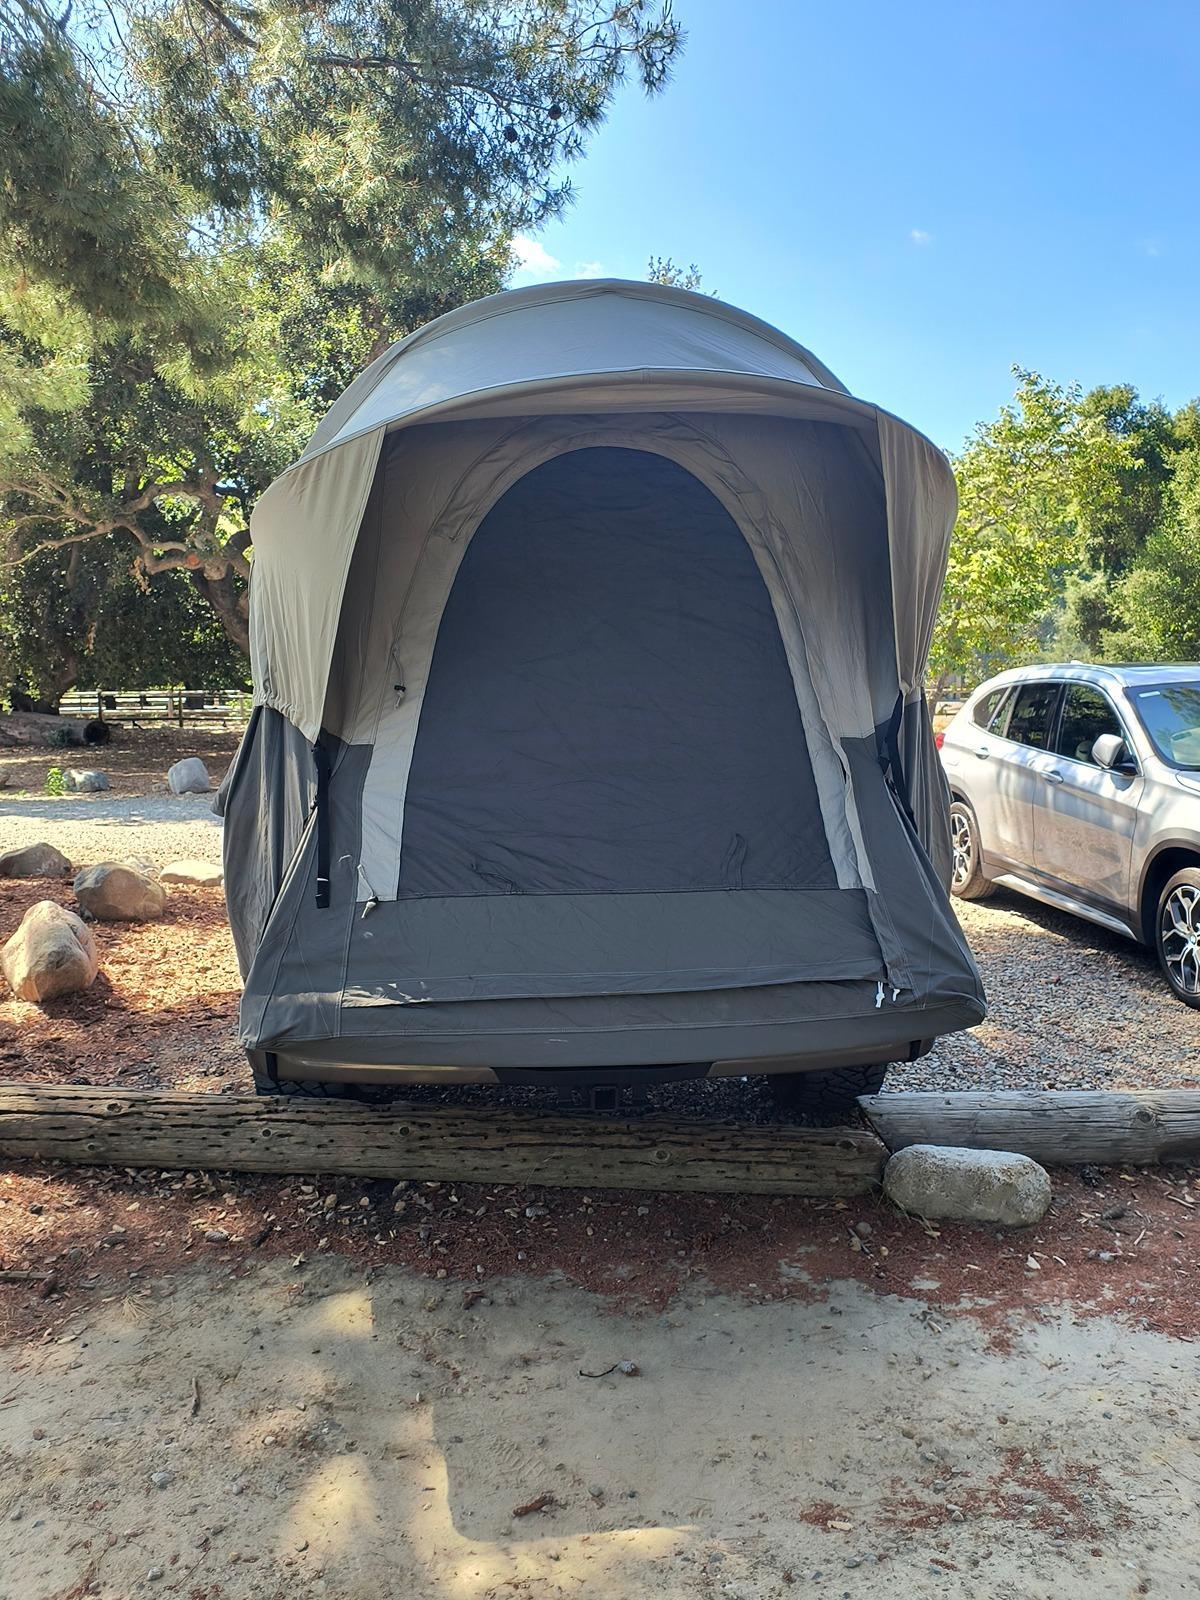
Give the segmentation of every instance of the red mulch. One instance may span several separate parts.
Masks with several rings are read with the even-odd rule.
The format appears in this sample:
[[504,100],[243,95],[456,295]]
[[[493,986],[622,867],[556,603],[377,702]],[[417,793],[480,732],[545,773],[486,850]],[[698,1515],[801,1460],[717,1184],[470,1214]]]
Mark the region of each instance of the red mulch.
[[[165,915],[157,922],[92,924],[100,951],[101,972],[88,990],[37,1006],[8,997],[0,1001],[0,1078],[213,1091],[225,1082],[250,1090],[251,1082],[245,1058],[235,1039],[240,983],[221,890],[172,886]],[[48,898],[78,912],[69,881],[7,880],[0,882],[0,946],[7,940],[30,905]]]
[[[50,1271],[50,1284],[0,1286],[0,1337],[57,1327],[88,1304],[89,1286],[166,1272],[193,1261],[219,1262],[236,1274],[265,1257],[286,1256],[303,1264],[326,1249],[365,1267],[398,1263],[465,1292],[498,1276],[558,1274],[629,1308],[660,1309],[693,1280],[756,1300],[824,1301],[832,1281],[852,1279],[880,1292],[922,1301],[932,1334],[950,1317],[967,1316],[986,1328],[1000,1348],[1012,1337],[1012,1314],[1040,1317],[1066,1305],[1078,1316],[1108,1313],[1180,1340],[1200,1338],[1199,1174],[1182,1168],[1096,1173],[1093,1185],[1075,1173],[1058,1173],[1053,1210],[1038,1228],[1009,1231],[946,1225],[934,1230],[897,1213],[882,1199],[806,1201],[782,1198],[548,1190],[463,1184],[403,1184],[350,1180],[165,1173],[18,1164],[0,1180],[0,1267]],[[206,1241],[207,1230],[222,1230],[229,1240]],[[865,1241],[852,1227],[869,1224]]]

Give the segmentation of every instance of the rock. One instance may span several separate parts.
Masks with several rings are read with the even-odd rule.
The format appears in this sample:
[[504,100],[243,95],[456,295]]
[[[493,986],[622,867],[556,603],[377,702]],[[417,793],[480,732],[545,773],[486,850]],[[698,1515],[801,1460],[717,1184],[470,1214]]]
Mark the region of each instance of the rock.
[[64,791],[69,792],[94,792],[107,791],[110,787],[109,780],[104,772],[94,769],[67,769],[64,773]]
[[40,842],[18,849],[13,849],[0,854],[0,878],[61,877],[70,871],[71,864],[61,852],[48,843]]
[[17,930],[4,946],[0,961],[6,980],[19,998],[38,1003],[54,997],[87,988],[96,977],[99,963],[94,937],[79,916],[51,901],[42,901],[29,908]]
[[196,859],[184,859],[171,863],[163,868],[159,876],[162,882],[217,887],[223,883],[223,871],[220,865]]
[[1050,1181],[1045,1169],[1029,1158],[1020,1154],[914,1144],[895,1153],[885,1166],[883,1183],[885,1195],[904,1210],[924,1217],[1022,1225],[1034,1224],[1044,1216],[1051,1199]]
[[169,770],[167,776],[168,786],[173,794],[200,793],[211,792],[213,786],[204,762],[199,757],[189,757],[175,763]]
[[164,1490],[169,1487],[173,1480],[173,1474],[168,1471],[155,1471],[150,1474],[150,1482],[155,1489]]
[[153,920],[161,915],[167,902],[167,893],[159,884],[131,867],[108,861],[79,872],[74,881],[74,892],[83,910],[98,920]]

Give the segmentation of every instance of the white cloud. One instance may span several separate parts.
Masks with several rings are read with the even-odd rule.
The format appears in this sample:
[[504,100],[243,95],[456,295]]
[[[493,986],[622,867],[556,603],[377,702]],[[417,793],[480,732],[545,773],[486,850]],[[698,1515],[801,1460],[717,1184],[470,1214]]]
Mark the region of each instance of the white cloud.
[[1142,241],[1142,249],[1144,254],[1149,257],[1154,258],[1162,256],[1164,252],[1164,247],[1161,241],[1157,238],[1149,238]]
[[909,231],[908,237],[911,243],[919,247],[929,245],[932,241],[932,235],[926,231],[918,228],[914,228]]
[[537,279],[550,278],[561,274],[562,263],[548,252],[539,241],[525,234],[516,234],[512,242],[512,251],[517,263],[516,277],[526,276]]
[[579,279],[591,279],[600,278],[606,276],[606,270],[603,263],[599,261],[585,261],[575,263],[574,276]]

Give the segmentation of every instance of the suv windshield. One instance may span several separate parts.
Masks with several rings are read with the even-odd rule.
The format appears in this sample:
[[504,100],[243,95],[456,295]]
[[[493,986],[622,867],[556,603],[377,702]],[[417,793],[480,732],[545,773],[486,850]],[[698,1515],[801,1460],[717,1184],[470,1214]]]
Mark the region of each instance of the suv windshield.
[[1200,682],[1153,685],[1148,687],[1130,687],[1127,692],[1151,741],[1162,758],[1175,766],[1200,770]]

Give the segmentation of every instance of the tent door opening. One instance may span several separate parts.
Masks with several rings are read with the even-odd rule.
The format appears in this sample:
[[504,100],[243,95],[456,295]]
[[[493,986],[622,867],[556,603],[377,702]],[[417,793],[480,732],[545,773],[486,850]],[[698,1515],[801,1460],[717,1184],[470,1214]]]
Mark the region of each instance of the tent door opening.
[[605,446],[568,451],[533,469],[509,488],[482,519],[463,558],[440,622],[407,783],[398,898],[820,888],[837,888],[794,687],[768,592],[749,546],[724,505],[693,475],[662,454]]

